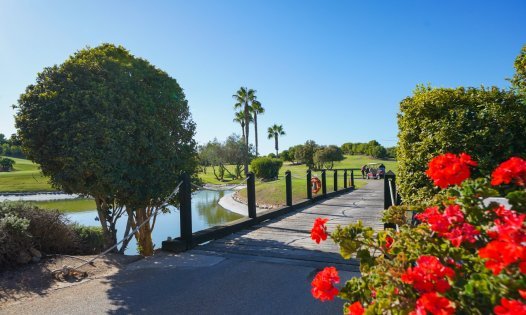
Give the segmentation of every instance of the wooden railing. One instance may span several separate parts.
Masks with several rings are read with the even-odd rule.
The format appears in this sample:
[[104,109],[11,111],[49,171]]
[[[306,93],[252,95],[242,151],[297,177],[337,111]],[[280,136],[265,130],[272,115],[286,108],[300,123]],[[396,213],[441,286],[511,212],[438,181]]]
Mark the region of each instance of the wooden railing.
[[[293,211],[323,199],[331,197],[353,190],[355,186],[354,170],[360,170],[350,168],[344,169],[321,170],[321,179],[322,185],[321,194],[313,197],[311,183],[312,175],[312,171],[308,170],[305,177],[307,197],[308,198],[293,205],[292,186],[292,174],[289,170],[285,172],[286,189],[285,190],[285,206],[277,209],[265,210],[257,213],[255,182],[255,177],[253,173],[249,173],[246,181],[248,217],[240,219],[218,226],[214,226],[204,230],[192,233],[192,215],[191,202],[192,194],[190,177],[186,174],[182,176],[183,183],[180,188],[179,195],[180,229],[181,233],[180,237],[166,240],[162,242],[162,249],[177,252],[188,250],[200,244],[211,240],[220,238],[259,223],[266,220],[274,218]],[[327,192],[327,171],[333,171],[334,188],[332,192]],[[338,190],[338,172],[343,172],[344,181],[343,185],[343,189]]]

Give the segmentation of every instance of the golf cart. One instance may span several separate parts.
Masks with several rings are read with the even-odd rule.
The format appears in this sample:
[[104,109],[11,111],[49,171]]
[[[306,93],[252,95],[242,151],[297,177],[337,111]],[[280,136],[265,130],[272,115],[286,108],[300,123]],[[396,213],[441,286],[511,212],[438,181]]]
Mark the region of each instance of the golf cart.
[[384,178],[385,172],[385,167],[383,163],[368,163],[366,166],[367,171],[366,178],[369,179],[380,179]]

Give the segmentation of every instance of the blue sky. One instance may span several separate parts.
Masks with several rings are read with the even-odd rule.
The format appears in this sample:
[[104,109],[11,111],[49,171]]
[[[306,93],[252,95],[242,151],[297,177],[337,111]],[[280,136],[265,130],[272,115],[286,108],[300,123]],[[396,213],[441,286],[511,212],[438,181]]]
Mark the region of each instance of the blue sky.
[[312,139],[321,144],[338,144],[376,139],[387,147],[396,144],[397,128],[396,118],[399,102],[421,83],[443,87],[492,85],[508,87],[507,78],[513,75],[513,61],[526,41],[526,1],[512,1],[268,1],[46,1],[0,0],[0,133],[10,134],[15,132],[12,104],[44,67],[60,63],[76,50],[106,42],[123,45],[135,55],[145,58],[177,79],[185,91],[197,129],[196,140],[203,143],[215,137],[223,139],[233,132],[240,133],[240,127],[232,122],[234,111],[231,95],[241,86],[254,88],[267,112],[259,118],[260,153],[273,152],[273,141],[266,139],[266,128],[275,123],[282,124],[288,134],[280,140],[280,147],[284,148]]

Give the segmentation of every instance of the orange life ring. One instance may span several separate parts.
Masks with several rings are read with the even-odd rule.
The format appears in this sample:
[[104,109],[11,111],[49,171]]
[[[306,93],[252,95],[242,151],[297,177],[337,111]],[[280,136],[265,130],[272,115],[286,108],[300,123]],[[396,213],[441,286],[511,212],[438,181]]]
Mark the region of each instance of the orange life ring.
[[315,177],[314,176],[311,180],[312,189],[312,193],[316,194],[317,193],[318,193],[321,188],[321,182],[319,178]]

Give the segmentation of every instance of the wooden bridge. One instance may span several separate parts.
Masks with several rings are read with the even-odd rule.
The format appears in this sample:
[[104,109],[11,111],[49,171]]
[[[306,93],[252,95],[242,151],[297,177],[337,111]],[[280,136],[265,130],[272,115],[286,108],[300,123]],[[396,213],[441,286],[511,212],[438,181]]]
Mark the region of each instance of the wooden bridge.
[[318,217],[329,218],[328,229],[332,230],[338,225],[346,225],[361,220],[366,226],[370,226],[376,229],[382,229],[381,214],[384,207],[384,180],[370,180],[366,186],[301,208],[291,213],[267,220],[226,236],[195,247],[190,252],[197,254],[214,255],[229,258],[243,258],[253,260],[321,268],[329,265],[337,267],[337,269],[358,272],[358,262],[341,259],[337,246],[333,242],[327,241],[317,245],[310,237],[310,233],[314,220]]

